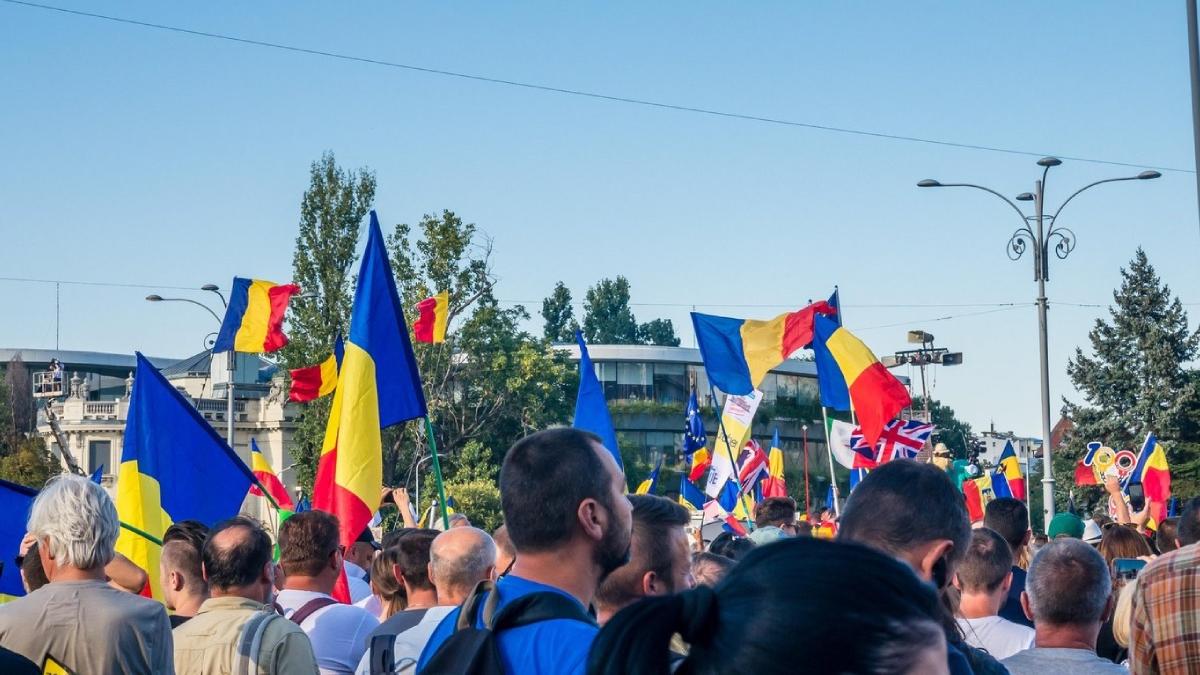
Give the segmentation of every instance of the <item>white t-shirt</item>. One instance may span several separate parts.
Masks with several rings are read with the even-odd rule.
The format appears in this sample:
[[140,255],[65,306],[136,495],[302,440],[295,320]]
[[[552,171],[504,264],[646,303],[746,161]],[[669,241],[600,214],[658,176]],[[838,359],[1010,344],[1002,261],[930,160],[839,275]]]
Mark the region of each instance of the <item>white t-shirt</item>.
[[1007,620],[997,615],[974,619],[956,618],[958,624],[963,633],[966,643],[973,647],[985,650],[995,659],[1001,660],[1032,647],[1034,642],[1035,633],[1033,629]]
[[365,579],[366,574],[365,570],[349,560],[344,560],[344,571],[346,575],[352,604],[356,604],[372,595],[371,589],[369,583]]
[[[313,613],[301,623],[300,627],[309,636],[321,675],[352,674],[367,649],[366,641],[369,635],[379,624],[379,620],[362,608],[338,603],[324,607]],[[284,611],[284,616],[288,617],[311,600],[330,596],[316,592],[285,589],[278,594],[276,601]]]

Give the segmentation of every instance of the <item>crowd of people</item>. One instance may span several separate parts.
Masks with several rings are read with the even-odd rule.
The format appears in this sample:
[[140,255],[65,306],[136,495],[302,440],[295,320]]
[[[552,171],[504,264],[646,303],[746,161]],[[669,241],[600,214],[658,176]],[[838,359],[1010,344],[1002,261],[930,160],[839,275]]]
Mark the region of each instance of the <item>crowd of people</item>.
[[[29,593],[0,607],[0,672],[217,674],[394,673],[620,674],[921,673],[979,674],[1200,673],[1200,499],[1147,535],[1134,514],[1084,519],[1066,512],[1053,518],[1043,541],[1033,536],[1025,503],[1006,497],[988,503],[982,523],[970,524],[962,495],[945,472],[930,464],[898,459],[871,472],[850,495],[838,520],[836,538],[816,537],[789,497],[759,502],[750,536],[723,534],[706,543],[699,539],[689,511],[665,497],[626,494],[624,474],[596,436],[577,430],[557,427],[522,438],[506,453],[499,479],[504,525],[492,534],[476,528],[461,513],[445,531],[416,527],[411,518],[378,541],[369,529],[345,549],[336,517],[316,510],[292,515],[273,537],[260,522],[240,515],[209,527],[194,521],[174,523],[163,539],[155,600],[146,596],[150,577],[114,552],[120,525],[112,500],[98,484],[67,474],[50,480],[34,500],[18,565]],[[343,583],[353,604],[338,603],[332,596]]]

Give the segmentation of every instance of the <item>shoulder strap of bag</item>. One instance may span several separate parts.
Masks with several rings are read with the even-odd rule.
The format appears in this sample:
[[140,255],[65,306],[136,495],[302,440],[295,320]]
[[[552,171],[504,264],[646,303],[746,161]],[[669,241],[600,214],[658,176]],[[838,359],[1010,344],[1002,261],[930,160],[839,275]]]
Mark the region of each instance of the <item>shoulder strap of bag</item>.
[[268,625],[273,620],[280,617],[275,613],[267,611],[259,611],[252,615],[248,621],[242,627],[234,657],[235,663],[231,672],[235,675],[256,675],[258,667],[258,656],[261,649],[262,638]]
[[323,608],[334,604],[338,604],[337,601],[329,597],[319,597],[309,601],[296,610],[288,619],[299,625],[310,616],[317,611]]
[[560,619],[574,620],[596,626],[596,620],[574,599],[554,591],[544,591],[529,594],[521,597],[508,604],[493,617],[490,628],[494,632],[549,620]]

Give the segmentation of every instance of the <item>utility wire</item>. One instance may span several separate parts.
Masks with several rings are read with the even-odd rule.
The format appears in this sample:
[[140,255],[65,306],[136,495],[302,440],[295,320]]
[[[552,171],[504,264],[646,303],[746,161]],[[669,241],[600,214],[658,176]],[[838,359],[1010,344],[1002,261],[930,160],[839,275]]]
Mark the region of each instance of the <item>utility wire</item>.
[[[747,121],[898,141],[1025,156],[1042,157],[1052,153],[1037,152],[888,133],[705,108],[533,83],[401,63],[328,51],[149,22],[18,0],[0,0],[8,4],[136,26],[249,45],[441,76],[620,103]],[[1179,168],[1057,154],[1060,159],[1089,163],[1135,168],[1145,168],[1184,173],[1197,173],[1194,169]]]

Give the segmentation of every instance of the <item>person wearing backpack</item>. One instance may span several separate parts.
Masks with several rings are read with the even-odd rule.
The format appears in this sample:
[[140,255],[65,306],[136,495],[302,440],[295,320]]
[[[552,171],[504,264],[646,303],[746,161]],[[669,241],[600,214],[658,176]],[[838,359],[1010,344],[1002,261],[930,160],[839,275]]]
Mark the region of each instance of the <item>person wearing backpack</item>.
[[216,525],[205,542],[202,552],[202,570],[212,595],[202,603],[194,617],[174,630],[174,664],[177,675],[205,675],[223,673],[238,675],[314,675],[319,671],[310,640],[297,625],[277,614],[270,604],[273,591],[272,543],[269,536],[257,522],[244,517],[236,517]]
[[510,572],[495,582],[481,582],[462,607],[451,612],[435,630],[419,661],[417,673],[470,675],[502,673],[508,675],[584,675],[588,654],[598,629],[589,609],[601,580],[629,560],[632,520],[623,471],[596,435],[576,429],[555,427],[520,439],[506,454],[500,474],[501,504],[507,531],[517,554]]
[[367,637],[379,624],[378,619],[363,608],[336,602],[331,594],[343,567],[343,551],[339,541],[338,519],[328,513],[314,510],[293,515],[282,524],[279,532],[280,564],[285,576],[284,587],[276,597],[283,616],[295,623],[308,635],[322,675],[352,674],[367,648]]

